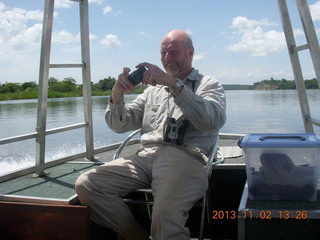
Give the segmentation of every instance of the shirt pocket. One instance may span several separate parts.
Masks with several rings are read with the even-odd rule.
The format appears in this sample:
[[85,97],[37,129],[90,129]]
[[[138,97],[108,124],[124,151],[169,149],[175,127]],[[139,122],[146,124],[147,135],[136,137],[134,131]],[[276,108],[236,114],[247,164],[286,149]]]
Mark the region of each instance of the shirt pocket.
[[160,112],[160,104],[146,104],[145,109],[143,121],[143,128],[144,132],[149,132],[155,130],[157,127],[157,123],[159,119],[161,113]]

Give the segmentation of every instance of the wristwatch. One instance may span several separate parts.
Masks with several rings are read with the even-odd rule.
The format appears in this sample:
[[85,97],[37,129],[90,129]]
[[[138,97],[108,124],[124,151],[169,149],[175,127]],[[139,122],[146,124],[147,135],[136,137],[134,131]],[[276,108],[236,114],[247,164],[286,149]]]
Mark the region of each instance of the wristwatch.
[[182,82],[183,81],[177,78],[176,81],[176,83],[172,86],[168,88],[168,92],[172,94],[173,93],[179,88],[182,86],[184,86],[184,83]]

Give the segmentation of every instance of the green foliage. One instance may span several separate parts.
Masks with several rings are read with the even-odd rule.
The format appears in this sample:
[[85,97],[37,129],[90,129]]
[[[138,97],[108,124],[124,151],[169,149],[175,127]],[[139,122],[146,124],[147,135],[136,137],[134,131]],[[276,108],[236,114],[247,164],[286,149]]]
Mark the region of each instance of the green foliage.
[[59,92],[63,93],[70,92],[78,92],[76,91],[80,88],[76,86],[76,80],[70,77],[66,78],[63,79],[65,80],[60,81],[55,81],[55,79],[50,78],[51,81],[49,82],[48,83],[49,88],[48,91],[55,92]]
[[318,83],[316,78],[312,78],[314,79],[308,80],[305,81],[305,85],[307,89],[317,89],[319,88]]
[[[26,82],[21,84],[19,83],[10,83],[0,84],[0,101],[6,100],[19,99],[36,99],[38,96],[38,85],[34,82]],[[82,85],[77,85],[75,79],[71,77],[65,78],[61,81],[51,76],[48,80],[48,98],[76,97],[82,96]],[[113,86],[117,79],[110,77],[99,80],[101,81],[91,86],[92,90],[92,96],[96,96],[111,95]],[[139,84],[130,94],[138,94],[143,92],[146,86]]]
[[33,90],[35,91],[27,92],[26,91],[24,92],[22,91],[11,93],[0,94],[0,101],[10,100],[27,99],[36,99],[38,95],[38,94],[37,90]]
[[4,83],[6,84],[1,84],[0,87],[0,93],[12,93],[21,91],[22,89],[21,85],[17,83]]
[[253,86],[251,85],[245,85],[229,84],[223,84],[224,91],[225,90],[252,90]]
[[110,77],[102,79],[97,83],[92,85],[92,90],[98,90],[103,91],[112,90],[112,88],[116,81],[116,79],[109,76]]
[[27,92],[31,92],[36,89],[37,91],[37,86],[36,82],[32,81],[34,82],[30,81],[32,82],[28,82],[22,83],[22,84],[21,86],[23,91]]
[[[253,84],[253,88],[256,90],[268,90],[287,89],[296,89],[295,81],[291,80],[282,79],[280,80],[276,80],[272,78],[269,80],[264,80]],[[317,80],[314,78],[310,80],[305,80],[305,87],[308,89],[318,89],[318,87]]]
[[[38,85],[32,81],[31,82],[17,83],[8,83],[0,84],[0,100],[23,99],[36,99],[38,95]],[[73,97],[77,97],[82,96],[82,85],[77,85],[75,79],[71,77],[64,78],[61,82],[57,78],[50,77],[48,80],[48,98]],[[277,80],[272,78],[269,80],[263,80],[252,85],[243,85],[231,84],[223,85],[225,90],[264,90],[287,89],[295,89],[295,81],[283,79]],[[102,79],[97,83],[92,84],[92,96],[96,96],[111,95],[113,87],[117,79],[110,77]],[[318,89],[318,85],[317,80],[314,78],[309,80],[305,80],[305,85],[307,89]],[[145,90],[147,86],[140,84],[138,84],[133,91],[128,94],[140,94]]]

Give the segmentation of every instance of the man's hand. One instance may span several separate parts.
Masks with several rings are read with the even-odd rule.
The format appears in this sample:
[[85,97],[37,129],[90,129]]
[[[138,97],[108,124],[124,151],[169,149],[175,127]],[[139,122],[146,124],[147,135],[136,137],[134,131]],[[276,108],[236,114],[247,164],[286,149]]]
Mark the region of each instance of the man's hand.
[[[155,86],[158,84],[159,85],[166,86],[170,88],[171,87],[176,83],[176,79],[159,68],[158,66],[145,62],[146,63],[141,63],[135,67],[140,68],[138,67],[144,66],[148,68],[148,70],[144,73],[143,84]],[[174,97],[178,96],[182,90],[183,87],[181,87],[176,89],[176,91],[172,93]]]
[[174,85],[176,81],[176,79],[165,72],[158,67],[158,66],[145,62],[146,63],[141,63],[136,66],[138,68],[142,66],[144,66],[148,68],[148,70],[144,73],[143,84],[148,85],[148,84],[153,86],[160,85],[170,87]]
[[128,76],[130,71],[130,69],[126,67],[124,68],[123,69],[123,73],[118,76],[118,79],[114,85],[112,90],[112,94],[110,99],[111,103],[113,103],[115,104],[120,101],[124,93],[131,91],[136,87],[128,80]]

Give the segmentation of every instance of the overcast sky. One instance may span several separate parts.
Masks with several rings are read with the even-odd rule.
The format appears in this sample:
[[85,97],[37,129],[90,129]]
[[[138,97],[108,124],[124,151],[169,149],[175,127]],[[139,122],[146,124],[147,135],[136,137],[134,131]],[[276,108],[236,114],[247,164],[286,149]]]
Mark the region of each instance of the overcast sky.
[[[90,43],[91,59],[91,82],[97,82],[101,79],[111,76],[116,78],[124,66],[132,68],[139,63],[145,61],[161,66],[159,48],[162,37],[169,31],[173,29],[180,29],[188,31],[192,37],[195,46],[194,67],[204,74],[214,75],[224,84],[251,84],[269,78],[293,80],[293,75],[282,29],[277,0],[166,0],[157,1],[147,0],[89,0]],[[42,24],[44,0],[0,0],[0,83],[38,81]],[[55,8],[53,30],[53,39],[51,55],[51,63],[80,63],[79,24],[78,3],[62,0],[55,0]],[[289,8],[298,46],[306,43],[294,0],[287,0]],[[80,70],[74,69],[63,69],[59,70],[50,70],[50,76],[61,80],[66,77],[73,77],[81,84],[81,77]],[[320,1],[314,0],[308,0],[310,7],[319,39],[320,31]],[[306,79],[316,77],[307,50],[301,54],[303,63],[304,75]]]

